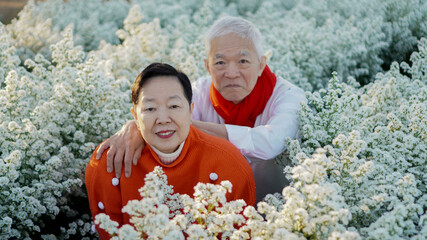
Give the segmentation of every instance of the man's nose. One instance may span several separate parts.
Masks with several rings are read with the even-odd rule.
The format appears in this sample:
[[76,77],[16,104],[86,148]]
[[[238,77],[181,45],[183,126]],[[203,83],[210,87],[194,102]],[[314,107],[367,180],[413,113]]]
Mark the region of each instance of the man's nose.
[[168,110],[169,109],[162,108],[158,110],[158,113],[156,121],[157,124],[161,124],[170,123],[171,121],[170,114]]
[[235,78],[239,76],[240,74],[238,67],[235,63],[229,63],[227,66],[225,74],[225,77],[230,78]]

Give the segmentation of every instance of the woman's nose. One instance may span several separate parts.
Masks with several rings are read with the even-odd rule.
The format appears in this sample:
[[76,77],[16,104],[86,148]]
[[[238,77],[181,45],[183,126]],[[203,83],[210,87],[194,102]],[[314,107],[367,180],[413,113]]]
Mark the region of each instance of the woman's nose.
[[162,124],[171,122],[171,120],[169,112],[167,109],[159,109],[158,112],[158,114],[156,122],[158,124]]

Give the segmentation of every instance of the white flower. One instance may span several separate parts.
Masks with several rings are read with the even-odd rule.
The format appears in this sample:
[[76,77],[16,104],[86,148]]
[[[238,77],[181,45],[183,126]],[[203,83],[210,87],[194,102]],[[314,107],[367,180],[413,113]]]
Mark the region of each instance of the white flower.
[[130,239],[128,240],[134,239],[138,239],[140,238],[140,234],[136,231],[135,230],[132,226],[126,224],[122,226],[118,232],[118,235],[120,239]]
[[95,224],[99,225],[99,227],[103,229],[108,233],[111,235],[116,234],[117,234],[117,228],[119,224],[116,222],[111,220],[109,216],[105,214],[102,213],[95,216]]

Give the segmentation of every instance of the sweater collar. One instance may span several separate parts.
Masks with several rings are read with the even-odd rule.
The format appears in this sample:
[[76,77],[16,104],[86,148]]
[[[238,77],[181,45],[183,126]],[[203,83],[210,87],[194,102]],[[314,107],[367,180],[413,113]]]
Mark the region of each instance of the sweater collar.
[[147,144],[147,146],[143,151],[146,149],[151,152],[151,154],[154,158],[155,160],[160,166],[170,168],[174,167],[181,163],[186,157],[189,149],[192,144],[193,140],[196,136],[195,132],[197,131],[196,128],[191,125],[190,126],[190,130],[189,134],[185,140],[183,144],[183,147],[180,154],[179,155],[173,162],[169,164],[165,164],[162,162],[157,154],[150,145]]
[[157,155],[162,163],[166,165],[173,163],[179,156],[181,154],[185,141],[183,141],[175,152],[169,153],[164,153],[159,150],[153,146],[150,145],[150,146]]

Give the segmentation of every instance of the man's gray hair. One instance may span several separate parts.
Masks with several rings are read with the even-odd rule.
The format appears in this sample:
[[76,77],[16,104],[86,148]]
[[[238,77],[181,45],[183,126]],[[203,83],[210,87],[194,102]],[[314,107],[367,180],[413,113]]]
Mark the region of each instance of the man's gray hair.
[[209,56],[211,48],[211,42],[214,38],[222,36],[231,33],[233,33],[244,39],[248,39],[252,41],[256,51],[259,59],[264,55],[262,44],[262,37],[260,32],[254,24],[249,21],[239,17],[227,16],[217,19],[211,27],[207,32],[205,36],[205,45],[206,55]]

